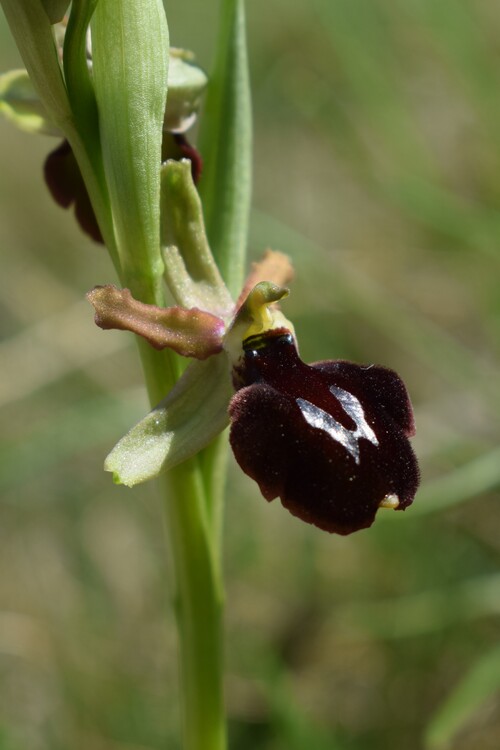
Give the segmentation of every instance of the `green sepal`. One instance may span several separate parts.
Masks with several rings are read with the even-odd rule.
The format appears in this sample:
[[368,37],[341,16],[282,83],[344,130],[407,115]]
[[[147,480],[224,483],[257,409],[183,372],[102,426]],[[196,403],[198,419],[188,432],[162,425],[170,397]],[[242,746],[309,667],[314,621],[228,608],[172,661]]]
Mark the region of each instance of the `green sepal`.
[[166,281],[177,303],[187,308],[198,307],[219,314],[231,315],[234,305],[228,290],[223,281],[213,257],[206,236],[201,202],[191,175],[191,165],[189,160],[168,161],[161,166],[161,237]]
[[21,129],[29,133],[51,135],[63,137],[62,132],[53,123],[49,117],[46,110],[33,86],[26,69],[16,69],[0,75],[0,111],[8,119]]
[[155,477],[193,456],[210,443],[228,424],[227,407],[233,392],[230,374],[230,364],[224,352],[202,362],[194,362],[190,365],[164,400],[122,438],[107,457],[104,468],[113,473],[114,483],[133,486]]

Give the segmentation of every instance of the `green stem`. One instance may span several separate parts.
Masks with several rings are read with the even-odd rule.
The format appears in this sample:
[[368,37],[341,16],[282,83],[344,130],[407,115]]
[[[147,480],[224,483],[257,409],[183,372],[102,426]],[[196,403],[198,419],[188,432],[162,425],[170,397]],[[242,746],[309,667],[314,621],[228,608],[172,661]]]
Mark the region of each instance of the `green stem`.
[[166,509],[177,587],[175,604],[180,641],[181,671],[183,702],[184,750],[223,750],[227,747],[224,712],[222,657],[222,613],[223,605],[218,562],[214,556],[207,524],[205,500],[202,481],[197,460],[194,459],[173,470],[166,480]]
[[[174,601],[179,635],[183,722],[184,750],[225,750],[226,744],[222,656],[222,619],[223,601],[219,552],[220,538],[213,530],[199,458],[195,457],[174,469],[168,474],[158,480],[164,499],[167,522],[167,530],[175,583]],[[141,340],[139,347],[151,404],[158,403],[174,382],[176,368],[171,356],[165,352],[157,352]]]

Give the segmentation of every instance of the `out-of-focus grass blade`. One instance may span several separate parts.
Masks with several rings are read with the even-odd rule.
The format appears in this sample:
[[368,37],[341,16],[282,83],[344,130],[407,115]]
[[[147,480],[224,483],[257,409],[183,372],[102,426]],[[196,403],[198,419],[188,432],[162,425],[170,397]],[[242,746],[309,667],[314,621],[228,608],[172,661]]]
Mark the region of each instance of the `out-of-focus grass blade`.
[[498,261],[498,238],[500,234],[500,212],[476,202],[468,201],[442,186],[410,175],[402,175],[393,182],[383,186],[383,192],[409,215],[416,219],[429,229],[437,231],[450,238],[457,243],[468,246],[475,251],[479,250]]
[[206,105],[200,124],[200,147],[205,163],[200,188],[209,243],[225,282],[233,295],[238,296],[244,276],[251,188],[252,133],[250,89],[247,62],[244,4],[243,0],[222,0],[221,25],[217,47],[218,55],[213,73],[210,77]]
[[482,110],[481,122],[495,142],[500,147],[499,129],[500,121],[500,103],[498,97],[492,94],[498,90],[500,83],[498,51],[495,46],[495,37],[487,26],[489,17],[480,11],[480,6],[473,1],[467,0],[457,3],[453,0],[441,0],[437,2],[430,0],[413,0],[409,3],[403,4],[403,9],[408,14],[410,23],[417,21],[419,32],[430,40],[442,57],[448,58],[452,72],[456,72],[468,95]]
[[[405,59],[404,34],[401,42],[397,28],[415,24],[424,39],[430,37],[439,57],[451,57],[452,72],[466,88],[471,107],[479,105],[483,112],[482,123],[488,124],[487,133],[478,133],[478,140],[491,139],[491,160],[498,161],[494,154],[500,153],[499,129],[500,107],[496,93],[498,86],[498,59],[491,45],[484,44],[484,20],[463,2],[458,9],[454,2],[375,3],[364,0],[354,3],[344,0],[315,0],[314,6],[330,39],[338,65],[322,76],[315,69],[313,75],[319,85],[329,90],[329,95],[322,94],[324,115],[312,112],[315,128],[321,123],[334,142],[336,151],[351,153],[350,164],[362,172],[361,179],[382,197],[396,203],[409,217],[463,245],[498,258],[499,217],[493,209],[488,210],[481,201],[458,196],[446,186],[446,175],[441,173],[439,158],[433,154],[434,142],[426,142],[419,126],[420,118],[413,111],[412,79],[399,62]],[[303,97],[291,96],[290,103],[310,119],[309,94],[306,90]],[[497,190],[496,170],[483,170],[480,179],[484,189]],[[351,123],[346,134],[344,121]]]
[[277,747],[285,747],[289,750],[303,750],[308,747],[318,750],[341,750],[342,746],[335,736],[332,730],[322,726],[317,722],[298,704],[290,683],[289,667],[275,649],[270,648],[262,651],[256,659],[261,675],[273,731],[280,743]]
[[[45,420],[40,424],[34,424],[29,436],[23,435],[19,440],[5,439],[0,446],[2,465],[0,472],[0,489],[4,491],[18,487],[69,459],[98,445],[112,444],[130,425],[138,417],[144,393],[139,390],[135,390],[119,398],[112,399],[107,395],[96,398],[90,398],[66,409],[58,415],[54,415],[49,424]],[[144,412],[147,406],[142,403]]]
[[436,513],[459,504],[484,493],[500,487],[500,447],[496,448],[480,456],[441,477],[425,483],[418,493],[417,500],[407,516],[416,517],[431,513]]
[[353,603],[337,607],[332,617],[332,627],[338,627],[341,633],[350,638],[368,633],[376,637],[387,639],[394,639],[416,637],[450,628],[460,622],[469,622],[479,618],[491,616],[497,617],[500,613],[500,574],[492,574],[470,579],[460,583],[391,599],[381,599],[377,601]]
[[91,315],[88,304],[85,300],[79,300],[72,305],[68,305],[61,311],[45,318],[22,330],[10,338],[0,342],[0,358],[2,362],[0,373],[0,408],[14,401],[31,396],[36,391],[56,382],[77,369],[85,369],[91,378],[95,370],[95,363],[124,349],[130,345],[130,338],[115,336],[101,337],[89,335],[89,319]]
[[348,94],[354,97],[367,126],[373,129],[375,138],[385,144],[396,157],[396,162],[401,162],[423,176],[435,174],[435,167],[428,149],[419,132],[416,119],[412,115],[409,104],[406,100],[398,73],[400,66],[398,52],[404,55],[404,50],[396,50],[394,42],[394,33],[389,24],[394,17],[394,7],[389,14],[385,12],[382,5],[371,0],[359,0],[355,2],[348,0],[315,0],[314,6],[330,39],[344,79],[347,83]]
[[425,736],[425,744],[426,750],[444,750],[452,747],[453,740],[460,731],[481,707],[500,690],[500,646],[481,656],[438,709],[427,728]]

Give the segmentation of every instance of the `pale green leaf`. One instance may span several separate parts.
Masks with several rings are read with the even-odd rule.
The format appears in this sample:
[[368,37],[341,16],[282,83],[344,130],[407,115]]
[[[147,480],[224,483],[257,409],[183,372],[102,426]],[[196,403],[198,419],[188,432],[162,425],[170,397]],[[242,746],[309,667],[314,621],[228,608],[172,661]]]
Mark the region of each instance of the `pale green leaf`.
[[226,354],[219,354],[203,362],[192,363],[163,401],[121,439],[106,459],[105,470],[112,472],[116,483],[134,486],[170,469],[194,455],[211,442],[228,424],[227,407],[233,391],[230,375],[230,366]]

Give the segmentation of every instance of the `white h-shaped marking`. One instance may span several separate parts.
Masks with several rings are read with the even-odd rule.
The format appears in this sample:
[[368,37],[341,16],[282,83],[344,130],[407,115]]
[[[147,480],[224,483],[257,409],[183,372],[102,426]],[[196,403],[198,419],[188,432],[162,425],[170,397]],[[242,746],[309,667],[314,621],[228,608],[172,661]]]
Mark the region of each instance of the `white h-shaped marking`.
[[376,446],[380,444],[373,430],[367,423],[362,405],[358,399],[350,393],[336,386],[330,386],[331,393],[338,399],[347,415],[356,423],[356,430],[349,430],[336,420],[328,413],[305,399],[297,398],[296,400],[307,423],[313,427],[324,431],[343,446],[353,457],[358,465],[360,461],[359,439],[364,438]]

